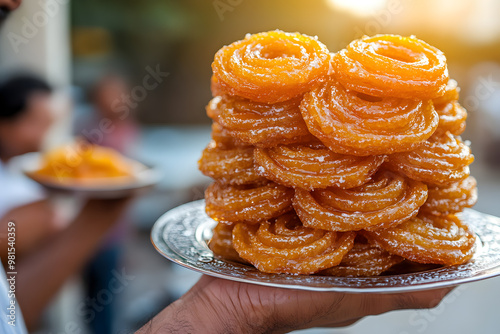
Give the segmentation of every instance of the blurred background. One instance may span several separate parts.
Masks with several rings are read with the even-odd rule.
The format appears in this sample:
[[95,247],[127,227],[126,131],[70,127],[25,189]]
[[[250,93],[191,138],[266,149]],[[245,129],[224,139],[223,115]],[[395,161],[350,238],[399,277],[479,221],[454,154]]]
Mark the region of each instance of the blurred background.
[[[198,275],[174,265],[157,254],[149,241],[149,233],[153,223],[162,213],[180,204],[201,198],[209,180],[197,170],[197,159],[210,138],[210,120],[206,117],[204,107],[211,98],[210,87],[211,65],[214,53],[222,46],[243,38],[245,34],[277,29],[315,35],[333,52],[343,48],[352,40],[366,34],[390,33],[416,36],[441,49],[447,56],[450,76],[458,81],[460,88],[460,103],[468,109],[467,131],[461,136],[469,140],[476,159],[471,169],[478,181],[479,199],[475,209],[500,217],[500,1],[494,0],[249,0],[152,0],[136,1],[130,0],[86,1],[50,0],[46,1],[24,1],[19,9],[10,16],[0,30],[0,77],[4,78],[16,73],[30,71],[46,79],[55,89],[54,100],[56,121],[43,147],[47,149],[66,142],[75,135],[97,140],[103,134],[93,131],[102,119],[113,119],[113,112],[119,111],[122,116],[114,131],[105,135],[104,142],[129,156],[159,168],[165,176],[157,187],[136,201],[126,216],[127,233],[121,240],[122,248],[116,270],[125,272],[133,277],[122,291],[111,296],[114,311],[106,316],[112,325],[110,333],[128,333],[142,324],[154,314],[184,293],[197,280]],[[346,329],[311,330],[302,333],[470,333],[499,333],[500,323],[497,313],[500,306],[500,278],[460,287],[434,311],[401,311],[366,319]],[[78,276],[67,283],[45,314],[39,333],[66,333],[68,322],[77,323],[81,333],[92,333],[88,319],[80,306],[84,303],[98,315],[100,308],[88,306],[84,278]],[[107,100],[114,108],[101,107]]]

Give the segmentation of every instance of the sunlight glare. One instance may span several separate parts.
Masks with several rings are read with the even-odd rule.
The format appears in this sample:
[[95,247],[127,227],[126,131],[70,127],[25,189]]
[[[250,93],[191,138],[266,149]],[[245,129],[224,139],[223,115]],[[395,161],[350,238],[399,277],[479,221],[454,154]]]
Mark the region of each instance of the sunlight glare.
[[358,16],[367,16],[376,13],[376,11],[384,8],[387,4],[387,0],[326,0],[329,7],[335,10],[342,10]]

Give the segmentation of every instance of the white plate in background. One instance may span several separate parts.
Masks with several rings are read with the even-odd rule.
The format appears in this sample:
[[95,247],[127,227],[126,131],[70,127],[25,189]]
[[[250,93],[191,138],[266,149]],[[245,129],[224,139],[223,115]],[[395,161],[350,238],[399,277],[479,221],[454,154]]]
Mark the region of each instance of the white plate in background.
[[130,177],[124,177],[102,178],[82,181],[78,179],[64,178],[59,179],[55,177],[39,175],[35,172],[41,168],[42,157],[42,153],[29,153],[19,158],[18,162],[23,173],[50,191],[71,193],[80,196],[90,198],[118,198],[132,195],[142,190],[152,187],[160,181],[161,177],[161,173],[156,169],[133,160],[127,161],[133,166],[133,175]]

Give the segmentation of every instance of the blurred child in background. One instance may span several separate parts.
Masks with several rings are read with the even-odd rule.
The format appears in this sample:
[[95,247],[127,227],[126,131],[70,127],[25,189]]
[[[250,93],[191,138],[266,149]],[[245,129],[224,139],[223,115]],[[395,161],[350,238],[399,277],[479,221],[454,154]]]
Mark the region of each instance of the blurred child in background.
[[[77,119],[75,123],[75,135],[83,138],[95,144],[112,148],[126,155],[130,155],[131,150],[138,137],[138,127],[130,111],[124,113],[118,106],[120,101],[130,93],[129,85],[124,78],[116,74],[107,74],[98,80],[90,91],[89,98],[91,105],[90,112]],[[131,225],[126,219],[126,215],[122,218],[108,234],[99,251],[86,267],[84,271],[84,279],[88,300],[93,300],[100,291],[107,288],[112,275],[113,268],[117,271],[123,258],[123,247]],[[117,312],[117,300],[113,299],[110,303],[102,306],[102,310],[96,314],[89,324],[92,333],[107,334],[112,333],[113,325]]]

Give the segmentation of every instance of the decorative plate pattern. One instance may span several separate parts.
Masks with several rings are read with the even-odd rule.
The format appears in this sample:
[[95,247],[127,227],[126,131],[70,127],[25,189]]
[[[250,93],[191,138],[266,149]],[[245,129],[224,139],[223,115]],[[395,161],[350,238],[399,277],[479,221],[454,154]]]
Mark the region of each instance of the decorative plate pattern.
[[204,199],[182,205],[167,212],[158,219],[151,232],[151,240],[157,251],[170,260],[185,267],[204,274],[234,281],[285,288],[319,291],[337,291],[355,293],[391,293],[431,289],[457,285],[489,278],[500,275],[500,218],[484,214],[468,209],[463,212],[461,218],[467,222],[478,236],[476,251],[472,260],[462,265],[441,267],[434,269],[413,273],[372,277],[355,278],[351,277],[336,277],[313,275],[295,275],[262,273],[253,267],[216,258],[206,244],[212,235],[211,229],[217,224],[205,214],[205,206]]

